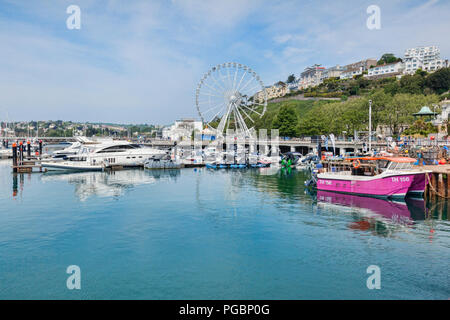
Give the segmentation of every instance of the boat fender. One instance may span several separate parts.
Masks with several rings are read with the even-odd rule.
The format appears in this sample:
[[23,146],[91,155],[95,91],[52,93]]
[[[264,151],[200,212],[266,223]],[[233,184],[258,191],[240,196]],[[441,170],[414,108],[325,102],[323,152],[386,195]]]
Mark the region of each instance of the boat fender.
[[352,163],[354,168],[356,169],[360,167],[361,164],[359,159],[354,159]]

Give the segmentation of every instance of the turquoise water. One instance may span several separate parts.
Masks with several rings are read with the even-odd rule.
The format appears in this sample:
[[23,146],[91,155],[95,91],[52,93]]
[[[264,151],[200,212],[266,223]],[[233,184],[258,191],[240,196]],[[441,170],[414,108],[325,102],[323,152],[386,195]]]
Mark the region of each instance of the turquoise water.
[[[374,202],[324,195],[307,194],[304,187],[305,174],[295,171],[252,170],[218,171],[187,169],[176,171],[159,171],[129,170],[110,173],[35,174],[11,175],[8,161],[1,161],[0,169],[0,299],[325,299],[450,299],[449,263],[450,259],[450,225],[445,202],[423,204],[423,200],[404,203]],[[366,285],[368,265],[378,265],[381,270],[381,290],[369,290]],[[81,270],[81,290],[68,290],[66,267],[77,264]]]

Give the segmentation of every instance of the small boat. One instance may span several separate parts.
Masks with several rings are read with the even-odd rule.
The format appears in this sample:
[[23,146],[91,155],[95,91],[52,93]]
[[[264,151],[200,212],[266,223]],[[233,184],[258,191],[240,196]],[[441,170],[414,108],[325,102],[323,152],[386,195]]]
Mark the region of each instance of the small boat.
[[302,157],[302,154],[298,152],[286,152],[288,153],[283,154],[281,160],[280,159],[280,164],[284,167],[295,167],[299,161]]
[[161,159],[155,158],[157,159],[149,159],[144,162],[144,168],[147,169],[179,169],[181,168],[181,164],[179,161],[171,159]]
[[185,153],[187,152],[180,151],[178,155],[177,154],[177,158],[181,159],[181,163],[186,167],[195,167],[204,164],[204,162],[201,150],[192,150],[192,151]]
[[238,169],[247,168],[247,165],[245,164],[232,164],[231,163],[230,168]]
[[413,165],[416,159],[405,157],[362,157],[358,158],[345,159],[352,162],[352,170],[337,171],[333,168],[327,168],[335,170],[328,170],[333,172],[319,172],[317,175],[317,190],[328,191],[358,195],[387,198],[404,198],[409,195],[422,197],[427,183],[427,171],[414,168]]

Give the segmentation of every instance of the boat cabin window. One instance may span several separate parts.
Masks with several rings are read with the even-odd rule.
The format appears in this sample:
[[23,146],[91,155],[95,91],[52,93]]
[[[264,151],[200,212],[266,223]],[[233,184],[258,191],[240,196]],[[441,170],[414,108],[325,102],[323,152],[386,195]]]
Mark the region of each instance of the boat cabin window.
[[389,161],[387,160],[378,160],[378,167],[382,169],[386,169],[388,167],[389,163]]
[[390,166],[389,165],[389,170],[405,170],[412,169],[412,163],[400,162],[392,162]]
[[105,148],[97,152],[98,153],[103,153],[118,152],[122,152],[126,150],[133,149],[135,148],[131,145],[116,145],[118,146],[113,146]]

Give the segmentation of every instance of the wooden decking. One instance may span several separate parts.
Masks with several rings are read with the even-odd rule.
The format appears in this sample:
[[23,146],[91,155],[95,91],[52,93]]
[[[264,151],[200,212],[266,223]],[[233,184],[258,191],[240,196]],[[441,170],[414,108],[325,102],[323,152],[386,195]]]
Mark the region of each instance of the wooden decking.
[[425,170],[430,170],[434,173],[439,174],[445,174],[450,173],[450,164],[445,164],[447,165],[425,165],[420,167],[424,169]]

